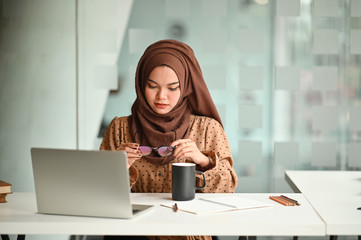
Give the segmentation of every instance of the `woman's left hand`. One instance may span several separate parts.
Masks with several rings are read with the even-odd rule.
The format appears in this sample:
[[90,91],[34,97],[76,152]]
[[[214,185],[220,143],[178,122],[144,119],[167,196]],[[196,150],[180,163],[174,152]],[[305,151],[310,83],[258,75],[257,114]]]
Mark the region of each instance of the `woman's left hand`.
[[173,153],[176,159],[185,158],[192,161],[197,164],[203,167],[207,166],[209,164],[209,160],[207,156],[206,156],[200,151],[195,143],[195,142],[190,139],[179,139],[170,144],[172,145],[170,146],[176,146],[176,147]]

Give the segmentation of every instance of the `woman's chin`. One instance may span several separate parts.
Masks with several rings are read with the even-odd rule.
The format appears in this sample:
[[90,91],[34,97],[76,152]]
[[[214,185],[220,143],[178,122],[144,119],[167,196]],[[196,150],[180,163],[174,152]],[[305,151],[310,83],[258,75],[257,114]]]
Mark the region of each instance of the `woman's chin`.
[[162,109],[156,108],[158,109],[153,109],[153,111],[160,115],[166,114],[170,112],[170,110],[168,109]]

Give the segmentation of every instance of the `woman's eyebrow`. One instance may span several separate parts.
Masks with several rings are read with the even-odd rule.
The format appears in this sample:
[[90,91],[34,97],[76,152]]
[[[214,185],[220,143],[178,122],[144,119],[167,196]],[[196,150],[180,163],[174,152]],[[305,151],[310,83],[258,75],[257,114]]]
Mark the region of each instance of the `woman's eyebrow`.
[[168,85],[172,85],[180,83],[178,82],[174,82],[172,83],[166,84]]
[[155,84],[159,84],[155,81],[150,79],[147,80]]
[[[156,81],[149,79],[147,80],[155,84],[159,85]],[[177,82],[168,83],[167,85],[170,85],[179,84],[178,80]]]

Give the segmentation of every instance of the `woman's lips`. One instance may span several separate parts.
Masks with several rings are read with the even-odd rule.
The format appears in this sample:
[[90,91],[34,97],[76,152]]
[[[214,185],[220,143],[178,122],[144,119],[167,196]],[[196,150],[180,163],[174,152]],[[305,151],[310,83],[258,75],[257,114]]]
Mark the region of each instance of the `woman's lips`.
[[167,107],[168,105],[169,104],[165,104],[155,103],[155,106],[158,108],[163,109]]

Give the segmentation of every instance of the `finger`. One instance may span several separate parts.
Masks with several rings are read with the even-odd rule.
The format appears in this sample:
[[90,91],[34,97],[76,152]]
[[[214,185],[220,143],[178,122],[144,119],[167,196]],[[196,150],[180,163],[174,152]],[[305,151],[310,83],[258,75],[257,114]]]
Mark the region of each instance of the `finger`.
[[125,143],[121,144],[122,146],[123,147],[127,147],[135,149],[138,149],[139,148],[139,144],[137,143]]
[[176,155],[174,155],[176,159],[188,157],[192,156],[193,149],[190,147],[182,147],[174,154]]
[[141,154],[140,150],[137,148],[125,147],[124,150],[128,153]]
[[188,139],[179,139],[175,141],[170,144],[170,146],[174,146],[172,147],[180,145],[183,143],[191,141]]
[[171,146],[174,144],[177,144],[173,146],[177,146],[176,147],[174,151],[174,155],[178,155],[176,154],[184,148],[186,148],[190,147],[192,142],[188,139],[182,139],[178,140],[172,143]]
[[140,160],[137,158],[128,158],[128,168],[132,165],[133,165],[135,161]]
[[138,159],[142,157],[142,155],[140,151],[139,150],[135,150],[131,149],[128,148],[128,151],[125,152],[127,152],[128,158],[138,158]]
[[136,161],[140,159],[142,157],[138,155],[128,154],[128,164],[131,165]]
[[180,140],[181,139],[177,140],[171,143],[170,146],[174,147],[175,146],[179,145],[180,141]]
[[128,156],[128,161],[135,161],[141,159],[137,156],[130,156],[129,158]]
[[183,144],[179,144],[177,145],[176,146],[176,147],[173,152],[173,155],[176,156],[178,155],[180,151],[185,147],[181,145]]

